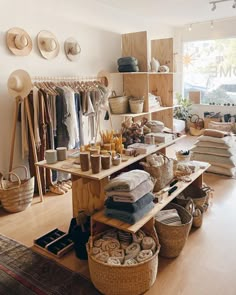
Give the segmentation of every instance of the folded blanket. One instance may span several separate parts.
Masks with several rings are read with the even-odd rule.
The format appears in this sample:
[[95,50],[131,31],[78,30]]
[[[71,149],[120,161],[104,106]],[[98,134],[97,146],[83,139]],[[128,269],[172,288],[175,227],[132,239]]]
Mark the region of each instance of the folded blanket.
[[137,257],[138,258],[136,258],[139,263],[140,261],[140,263],[145,261],[152,257],[153,256],[153,252],[149,249],[150,250],[144,250],[140,251],[140,252]]
[[147,213],[151,210],[154,206],[153,202],[150,203],[140,210],[134,213],[131,213],[119,210],[106,208],[105,211],[105,215],[108,217],[114,218],[120,220],[129,224],[133,224],[137,222]]
[[97,247],[93,247],[91,250],[91,254],[94,255],[96,255],[102,252],[102,249]]
[[107,261],[108,264],[111,265],[121,265],[121,263],[119,259],[114,257],[109,257]]
[[131,65],[124,65],[118,66],[118,71],[121,72],[139,72],[139,66],[130,64]]
[[107,262],[109,258],[109,253],[107,252],[102,252],[94,256],[95,259],[101,262],[107,263]]
[[133,240],[133,242],[141,244],[141,243],[143,239],[146,235],[142,230],[140,230],[137,232],[132,234]]
[[121,202],[114,202],[112,197],[108,198],[105,202],[105,206],[108,208],[112,209],[116,209],[125,211],[133,213],[138,211],[153,201],[155,197],[154,196],[152,193],[148,193],[145,195],[137,201],[133,203]]
[[179,215],[177,210],[175,209],[170,209],[168,210],[162,210],[160,211],[156,214],[155,219],[160,222],[170,225],[180,225],[182,224],[181,219]]
[[125,265],[135,265],[139,263],[134,259],[129,259],[125,261],[124,264]]
[[132,64],[130,65],[138,65],[138,61],[135,57],[131,56],[126,56],[128,57],[122,57],[117,60],[118,67],[119,66],[128,65]]
[[153,182],[152,182],[151,178],[148,178],[148,179],[140,184],[134,189],[128,192],[118,191],[117,190],[106,192],[106,196],[108,197],[112,197],[113,201],[116,202],[125,202],[130,203],[135,202],[141,198],[146,194],[153,190],[154,186]]
[[155,240],[151,237],[144,237],[142,241],[141,246],[143,250],[150,250],[148,249],[152,250],[153,253],[155,253],[156,248],[156,244]]
[[141,250],[141,248],[139,244],[137,243],[133,243],[131,244],[126,248],[125,253],[126,254],[125,257],[125,261],[127,260],[136,258],[139,253]]
[[115,249],[117,250],[112,250],[110,253],[111,257],[119,259],[122,264],[123,262],[125,257],[125,253],[123,249]]
[[130,191],[134,189],[140,184],[146,180],[150,178],[150,174],[142,170],[141,170],[136,169],[131,171],[122,173],[118,176],[111,180],[105,187],[105,191],[110,191],[114,190],[121,191]]
[[121,248],[120,247],[120,242],[116,239],[109,239],[111,240],[106,240],[103,242],[101,247],[103,251],[108,251],[108,252],[113,250]]

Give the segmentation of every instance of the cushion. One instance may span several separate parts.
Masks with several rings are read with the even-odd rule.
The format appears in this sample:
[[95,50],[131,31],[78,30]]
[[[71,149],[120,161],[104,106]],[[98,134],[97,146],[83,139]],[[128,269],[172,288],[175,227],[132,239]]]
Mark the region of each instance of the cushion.
[[232,177],[233,176],[235,176],[236,172],[235,168],[225,168],[218,166],[213,165],[211,166],[206,170],[209,172],[220,174]]
[[233,130],[234,124],[235,123],[229,122],[230,123],[224,122],[218,122],[210,121],[208,124],[208,129],[213,129],[221,131],[230,132]]
[[191,156],[191,160],[201,161],[211,163],[209,164],[214,165],[227,168],[234,168],[236,165],[236,156],[228,157],[230,158],[214,155],[213,155],[198,153],[194,152]]
[[[194,145],[200,147],[216,148],[221,149],[229,149],[230,147],[230,146],[226,144],[228,143],[220,143],[204,141],[196,141]],[[234,146],[236,146],[236,142],[235,145],[231,145]]]
[[222,138],[228,135],[228,133],[227,132],[211,129],[206,129],[203,131],[203,135],[208,136],[220,138]]
[[232,136],[227,136],[222,138],[218,138],[210,136],[203,135],[198,138],[199,141],[207,141],[211,142],[227,144],[227,145],[232,146],[234,144],[235,144],[236,137]]
[[210,147],[193,146],[191,149],[192,152],[202,153],[204,154],[208,154],[217,155],[225,157],[230,157],[234,155],[236,155],[236,147],[227,149],[221,149],[213,147],[209,148]]

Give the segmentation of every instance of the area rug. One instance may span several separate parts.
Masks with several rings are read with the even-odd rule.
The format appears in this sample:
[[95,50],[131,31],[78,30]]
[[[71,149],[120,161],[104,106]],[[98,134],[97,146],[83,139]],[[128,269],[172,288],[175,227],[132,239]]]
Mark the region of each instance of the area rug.
[[61,266],[54,261],[43,256],[35,252],[23,245],[0,234],[0,295],[35,295],[33,294],[41,295],[96,295],[100,294],[94,287],[91,282],[77,273],[71,271]]

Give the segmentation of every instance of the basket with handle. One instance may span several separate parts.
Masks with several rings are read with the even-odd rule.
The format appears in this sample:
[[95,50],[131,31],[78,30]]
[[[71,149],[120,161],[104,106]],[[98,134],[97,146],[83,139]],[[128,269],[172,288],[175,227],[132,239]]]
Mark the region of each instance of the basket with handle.
[[[3,207],[7,212],[14,213],[19,212],[24,210],[30,206],[33,198],[34,190],[34,177],[29,178],[28,168],[24,166],[19,166],[14,168],[10,173],[5,174],[5,179],[1,175],[0,182],[0,199]],[[25,179],[21,180],[17,174],[12,171],[18,168],[22,168],[25,172]],[[16,180],[12,181],[14,176]],[[8,176],[9,180],[6,179],[6,176]]]
[[182,193],[184,197],[185,198],[182,198],[178,196],[176,198],[177,203],[180,205],[185,207],[187,204],[190,198],[192,199],[195,205],[204,206],[205,202],[206,202],[207,196],[206,190],[204,187],[202,188],[196,186],[192,184],[190,184]]
[[129,98],[126,96],[117,96],[115,91],[112,91],[112,95],[109,99],[109,103],[111,111],[114,114],[121,114],[128,113],[129,109]]

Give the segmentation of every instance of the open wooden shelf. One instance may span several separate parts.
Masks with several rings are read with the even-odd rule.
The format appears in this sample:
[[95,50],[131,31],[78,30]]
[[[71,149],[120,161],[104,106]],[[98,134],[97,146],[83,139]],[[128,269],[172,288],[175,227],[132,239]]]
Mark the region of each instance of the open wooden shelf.
[[190,175],[191,181],[192,182],[184,182],[180,181],[176,184],[178,188],[177,189],[176,191],[169,196],[167,192],[162,195],[163,198],[161,202],[154,205],[156,206],[140,220],[134,224],[132,225],[123,222],[113,218],[106,217],[104,213],[104,210],[98,212],[91,216],[93,221],[108,225],[119,229],[125,231],[129,232],[134,233],[136,232],[162,209],[178,195],[186,188],[192,183],[200,177],[202,176],[202,175],[210,166],[207,162],[205,167],[200,169],[194,173]]
[[111,113],[112,116],[117,116],[121,117],[119,116],[130,117],[135,117],[144,116],[152,113],[159,112],[166,110],[172,109],[175,107],[173,106],[169,107],[159,107],[154,110],[152,110],[148,112],[137,113],[133,113],[117,114],[113,114]]

